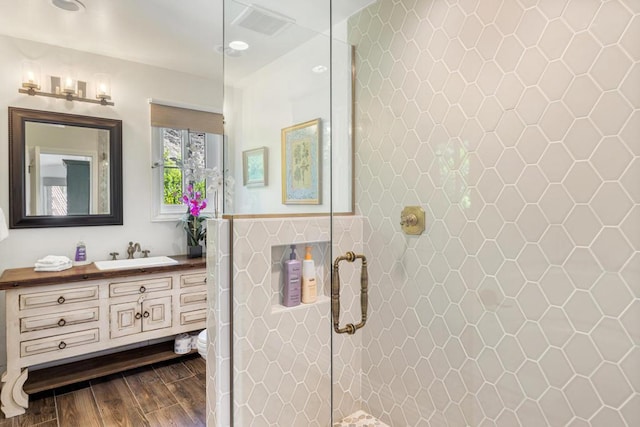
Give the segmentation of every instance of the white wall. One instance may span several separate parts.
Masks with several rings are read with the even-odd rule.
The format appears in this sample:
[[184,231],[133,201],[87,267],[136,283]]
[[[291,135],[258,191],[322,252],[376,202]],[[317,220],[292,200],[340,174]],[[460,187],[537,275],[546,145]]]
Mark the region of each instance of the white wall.
[[[329,71],[314,74],[311,69],[317,65],[330,66],[330,40],[328,36],[319,35],[259,70],[236,86],[225,88],[225,133],[229,140],[231,172],[236,180],[234,203],[231,212],[239,214],[273,213],[328,212],[332,196],[335,210],[344,211],[350,210],[350,193],[351,172],[350,167],[351,151],[347,120],[330,121],[330,102],[343,119],[350,116],[344,113],[350,101],[348,50],[345,44],[338,42],[334,44],[333,60],[343,72],[333,72],[333,82],[334,92],[331,100],[331,84]],[[282,205],[281,154],[281,129],[310,120],[320,118],[322,125],[321,145],[322,193],[320,205]],[[268,183],[267,187],[249,188],[242,185],[242,151],[264,146],[268,147]],[[334,164],[334,183],[338,175],[340,184],[334,184],[333,196],[330,191],[331,167],[331,154],[335,160],[340,159],[343,167],[336,169]],[[333,154],[331,148],[333,142]]]
[[[143,249],[150,249],[152,255],[184,254],[186,242],[182,229],[175,226],[174,222],[151,222],[151,149],[148,99],[152,98],[203,107],[210,110],[222,111],[222,85],[213,81],[182,73],[17,39],[0,36],[0,100],[0,206],[7,216],[9,207],[7,110],[9,106],[119,119],[123,121],[123,188],[124,224],[119,226],[56,228],[10,230],[9,238],[0,243],[0,272],[8,268],[29,267],[39,258],[49,254],[72,256],[78,240],[85,241],[89,261],[107,259],[109,252],[118,251],[123,256],[129,241],[139,242]],[[111,75],[113,107],[41,97],[32,97],[19,93],[22,62],[27,58],[39,62],[44,74],[57,74],[65,65],[77,69],[79,80],[90,80],[95,73],[106,72]],[[0,295],[0,341],[4,341],[4,291]],[[4,364],[5,354],[0,351],[0,364]]]

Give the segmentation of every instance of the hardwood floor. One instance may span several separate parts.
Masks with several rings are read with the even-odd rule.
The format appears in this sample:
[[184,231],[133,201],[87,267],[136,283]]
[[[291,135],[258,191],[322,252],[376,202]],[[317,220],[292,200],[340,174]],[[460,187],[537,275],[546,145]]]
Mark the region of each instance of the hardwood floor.
[[193,427],[206,426],[206,363],[198,354],[184,358],[136,369],[94,380],[31,395],[29,408],[25,414],[7,420],[0,414],[0,427],[106,427],[117,426],[140,427]]

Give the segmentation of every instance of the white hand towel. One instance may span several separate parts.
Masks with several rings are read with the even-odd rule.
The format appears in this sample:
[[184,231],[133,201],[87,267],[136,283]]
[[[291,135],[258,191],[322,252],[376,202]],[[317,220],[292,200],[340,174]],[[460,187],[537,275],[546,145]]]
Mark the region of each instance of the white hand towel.
[[50,265],[48,266],[53,266],[65,264],[70,263],[71,261],[68,257],[64,256],[47,255],[43,258],[36,261],[36,265],[45,266]]
[[54,266],[36,266],[33,271],[40,272],[57,272],[62,271],[68,269],[72,267],[72,263],[70,262],[68,263],[62,264]]
[[7,229],[6,221],[2,208],[0,208],[0,242],[8,237],[8,227]]

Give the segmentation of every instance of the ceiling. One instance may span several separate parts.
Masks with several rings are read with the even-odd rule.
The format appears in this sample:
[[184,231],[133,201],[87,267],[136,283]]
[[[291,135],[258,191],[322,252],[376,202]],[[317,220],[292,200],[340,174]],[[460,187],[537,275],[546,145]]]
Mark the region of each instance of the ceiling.
[[[0,34],[103,55],[212,78],[220,78],[219,66],[222,48],[222,0],[81,0],[87,8],[80,12],[66,12],[51,5],[50,0],[0,0]],[[294,23],[276,35],[267,36],[231,23],[250,6],[239,1],[224,0],[225,40],[241,39],[249,43],[251,48],[227,63],[227,76],[240,80],[314,36],[327,31],[329,26],[329,2],[316,0],[248,0],[260,8],[289,18]],[[337,0],[333,6],[333,22],[339,22],[376,0]]]

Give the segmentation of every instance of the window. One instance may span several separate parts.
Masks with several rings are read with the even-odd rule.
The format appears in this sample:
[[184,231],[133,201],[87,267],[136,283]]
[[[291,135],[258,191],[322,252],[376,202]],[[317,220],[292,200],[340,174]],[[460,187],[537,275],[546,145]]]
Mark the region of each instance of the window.
[[222,208],[221,185],[223,142],[222,115],[195,109],[171,106],[151,101],[150,108],[152,131],[153,191],[153,220],[176,220],[187,211],[182,202],[182,197],[188,185],[192,185],[205,196],[208,205],[206,211],[213,212]]
[[156,206],[153,219],[160,220],[170,220],[179,218],[187,210],[182,201],[182,196],[185,192],[188,185],[194,185],[195,189],[203,194],[209,203],[205,212],[213,212],[220,196],[212,188],[216,187],[217,183],[211,181],[214,176],[222,172],[221,164],[222,142],[221,135],[170,128],[157,128],[153,127],[154,159],[159,159],[154,162],[154,199]]

